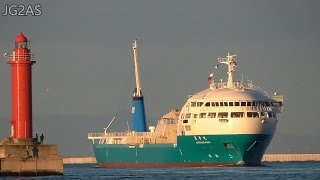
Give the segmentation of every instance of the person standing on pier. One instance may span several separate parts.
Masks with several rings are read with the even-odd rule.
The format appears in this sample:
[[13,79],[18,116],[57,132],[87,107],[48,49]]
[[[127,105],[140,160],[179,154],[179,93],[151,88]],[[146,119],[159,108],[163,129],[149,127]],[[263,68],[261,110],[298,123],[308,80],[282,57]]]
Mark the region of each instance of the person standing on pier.
[[40,144],[43,144],[44,137],[43,132],[40,137]]

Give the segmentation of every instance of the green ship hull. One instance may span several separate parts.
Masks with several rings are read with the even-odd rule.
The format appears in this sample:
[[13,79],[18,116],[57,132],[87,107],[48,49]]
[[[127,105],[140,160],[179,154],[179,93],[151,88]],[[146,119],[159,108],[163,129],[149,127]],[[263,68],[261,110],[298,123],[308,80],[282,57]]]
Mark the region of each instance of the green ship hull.
[[177,136],[177,144],[143,144],[139,145],[119,144],[93,144],[94,151],[97,161],[101,167],[110,168],[130,168],[153,167],[201,167],[227,165],[246,165],[251,166],[260,165],[262,157],[274,134],[252,134],[250,135],[238,134],[232,135],[207,135]]

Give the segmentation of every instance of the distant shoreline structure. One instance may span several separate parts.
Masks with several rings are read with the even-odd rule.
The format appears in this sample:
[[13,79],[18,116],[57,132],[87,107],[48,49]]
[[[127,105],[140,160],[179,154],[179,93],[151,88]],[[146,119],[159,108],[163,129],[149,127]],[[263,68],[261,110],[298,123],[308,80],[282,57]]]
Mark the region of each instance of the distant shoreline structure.
[[[314,161],[320,161],[320,154],[265,154],[262,159],[262,162],[295,162]],[[63,159],[63,164],[93,164],[97,163],[95,157],[68,157],[64,158]]]

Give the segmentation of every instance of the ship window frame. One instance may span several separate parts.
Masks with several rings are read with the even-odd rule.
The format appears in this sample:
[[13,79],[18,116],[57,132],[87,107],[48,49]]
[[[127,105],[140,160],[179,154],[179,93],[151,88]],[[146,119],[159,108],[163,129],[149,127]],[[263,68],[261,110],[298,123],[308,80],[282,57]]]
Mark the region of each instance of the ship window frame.
[[243,118],[244,116],[244,112],[232,112],[230,113],[231,117],[232,118]]
[[196,107],[196,102],[192,101],[194,102],[191,102],[191,107]]
[[257,105],[256,101],[252,101],[252,106],[257,106]]
[[240,102],[238,101],[236,101],[235,104],[235,106],[240,106]]
[[259,118],[260,116],[259,112],[254,111],[252,112],[247,112],[247,117],[250,118]]
[[234,102],[229,102],[229,106],[233,106]]
[[219,107],[219,102],[215,102],[215,106],[218,107]]
[[252,106],[252,102],[250,101],[248,101],[247,104],[247,106],[251,107]]
[[205,105],[206,107],[210,107],[211,105],[211,103],[210,102],[206,102]]
[[211,102],[211,106],[214,107],[215,107],[215,102]]
[[209,112],[207,116],[207,118],[216,118],[216,112]]
[[186,113],[185,115],[185,119],[190,119],[191,117],[191,113]]
[[201,119],[206,118],[207,113],[200,113],[199,116],[199,118],[203,118]]
[[174,120],[175,119],[170,118],[165,120],[165,124],[176,124]]
[[184,119],[184,113],[182,113],[180,118],[183,119]]
[[220,107],[223,107],[224,106],[223,102],[219,102]]
[[240,106],[245,107],[243,106],[247,106],[246,103],[246,101],[241,101]]
[[[219,112],[217,117],[220,118],[228,118],[229,113],[227,112]],[[225,114],[226,114],[226,115],[225,116]]]
[[197,107],[203,107],[201,106],[205,103],[201,102],[197,102]]
[[223,102],[224,104],[224,106],[228,107],[228,102]]

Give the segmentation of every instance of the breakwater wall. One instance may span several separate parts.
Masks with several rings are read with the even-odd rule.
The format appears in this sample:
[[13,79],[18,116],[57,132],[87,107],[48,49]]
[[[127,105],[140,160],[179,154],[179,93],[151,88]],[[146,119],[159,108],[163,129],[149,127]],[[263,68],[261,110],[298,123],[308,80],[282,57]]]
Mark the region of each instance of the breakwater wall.
[[262,162],[289,162],[306,161],[320,161],[320,154],[267,154],[263,156]]
[[[301,161],[299,162],[306,161],[320,161],[320,154],[267,154],[263,156],[262,162],[296,162]],[[76,158],[74,157],[72,158],[63,158],[63,164],[92,164],[96,163],[96,161],[95,157],[80,157]]]
[[94,157],[75,157],[71,158],[63,158],[63,164],[92,164],[97,163],[96,160],[96,158]]

